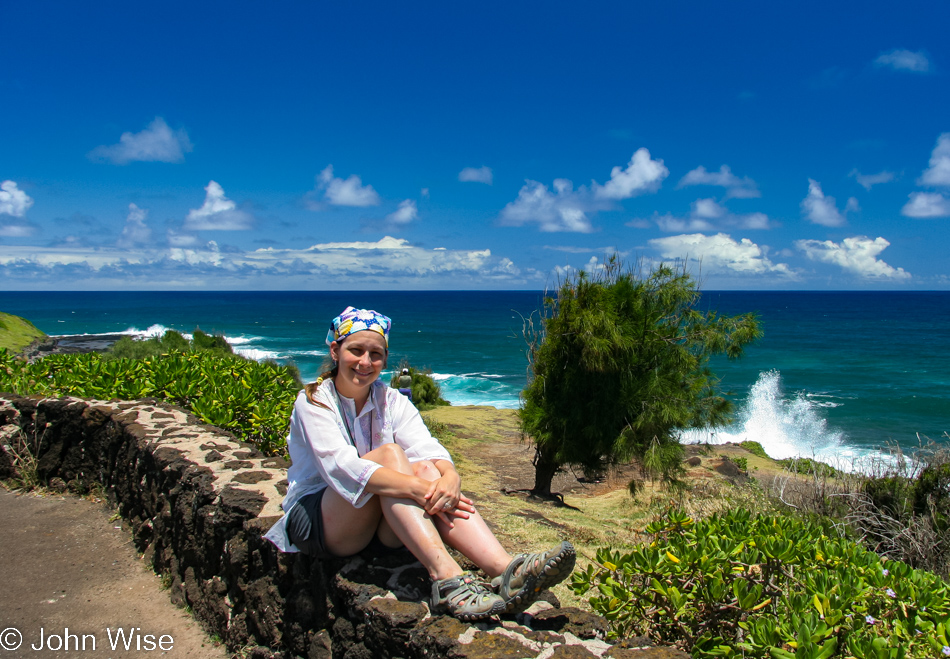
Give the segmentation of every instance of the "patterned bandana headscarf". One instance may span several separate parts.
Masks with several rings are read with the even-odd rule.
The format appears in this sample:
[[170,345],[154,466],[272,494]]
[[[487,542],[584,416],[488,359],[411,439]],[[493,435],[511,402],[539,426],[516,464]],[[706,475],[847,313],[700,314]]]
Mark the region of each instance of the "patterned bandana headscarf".
[[373,310],[359,309],[349,306],[340,315],[333,319],[326,340],[328,346],[334,341],[339,341],[356,332],[367,330],[375,331],[384,337],[388,349],[388,334],[392,323],[391,319]]

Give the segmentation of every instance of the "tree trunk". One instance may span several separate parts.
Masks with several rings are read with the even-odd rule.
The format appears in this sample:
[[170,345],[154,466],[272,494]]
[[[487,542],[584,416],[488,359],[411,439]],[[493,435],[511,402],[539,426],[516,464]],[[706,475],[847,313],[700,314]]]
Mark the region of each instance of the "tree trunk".
[[536,453],[533,462],[535,469],[535,483],[532,489],[532,494],[548,498],[552,496],[551,489],[552,480],[554,476],[560,468],[560,464],[554,460],[552,456],[548,455],[540,448],[536,448]]

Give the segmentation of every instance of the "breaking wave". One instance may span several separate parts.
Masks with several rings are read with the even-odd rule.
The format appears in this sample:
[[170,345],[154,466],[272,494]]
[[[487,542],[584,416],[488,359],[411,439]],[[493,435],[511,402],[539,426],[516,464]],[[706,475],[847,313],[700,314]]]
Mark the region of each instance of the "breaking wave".
[[848,468],[868,453],[845,444],[846,436],[843,431],[830,427],[821,413],[822,408],[835,407],[846,404],[840,400],[827,400],[836,397],[826,394],[809,394],[802,392],[787,396],[782,387],[781,376],[776,369],[760,374],[744,402],[738,406],[735,424],[724,428],[709,428],[684,432],[680,437],[682,443],[703,443],[718,444],[757,441],[769,456],[776,459],[802,457],[818,459],[833,465]]

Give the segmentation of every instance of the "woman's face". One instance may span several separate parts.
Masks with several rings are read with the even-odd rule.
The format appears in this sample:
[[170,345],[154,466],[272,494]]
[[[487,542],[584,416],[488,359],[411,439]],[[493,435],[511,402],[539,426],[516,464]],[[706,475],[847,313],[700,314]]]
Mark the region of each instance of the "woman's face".
[[353,393],[369,386],[377,379],[385,366],[388,355],[385,339],[378,332],[366,330],[354,333],[345,338],[342,342],[331,342],[330,351],[332,359],[338,363],[338,374],[335,380],[340,391],[348,397],[353,397]]

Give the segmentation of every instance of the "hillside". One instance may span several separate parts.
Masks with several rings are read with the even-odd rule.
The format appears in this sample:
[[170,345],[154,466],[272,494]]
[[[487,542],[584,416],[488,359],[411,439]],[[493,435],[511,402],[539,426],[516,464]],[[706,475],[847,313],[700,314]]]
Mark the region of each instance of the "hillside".
[[45,333],[36,328],[30,321],[15,315],[0,312],[0,347],[12,352],[19,352],[26,348],[35,341],[46,337]]

